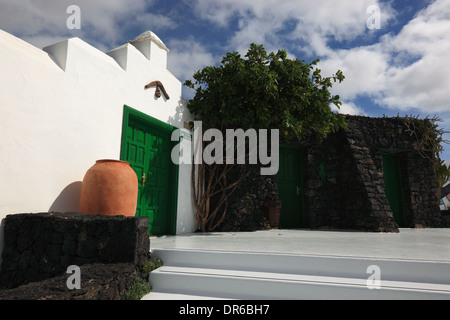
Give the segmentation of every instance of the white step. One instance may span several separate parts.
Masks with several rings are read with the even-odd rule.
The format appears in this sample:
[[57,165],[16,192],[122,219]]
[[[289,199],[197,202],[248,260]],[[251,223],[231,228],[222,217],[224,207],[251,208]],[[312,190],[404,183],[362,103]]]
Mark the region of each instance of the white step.
[[222,298],[206,296],[202,296],[189,294],[171,293],[157,292],[153,291],[145,296],[140,300],[197,300],[228,300]]
[[[432,261],[401,260],[346,257],[234,252],[164,249],[153,249],[152,254],[160,258],[164,265],[150,274],[151,293],[144,298],[152,300],[165,299],[177,300],[224,299],[249,299],[253,300],[270,299],[388,299],[450,299],[450,264],[446,262]],[[373,265],[380,267],[381,289],[369,289],[367,283],[369,276],[367,268]]]
[[288,300],[293,299],[297,300],[316,299],[324,300],[331,299],[418,299],[450,299],[450,285],[446,285],[393,281],[381,281],[381,289],[368,289],[367,281],[363,279],[272,273],[235,270],[229,270],[198,268],[170,267],[164,266],[152,272],[150,276],[150,282],[155,293],[175,293],[179,294],[228,299],[261,300]]
[[242,252],[210,251],[164,249],[153,249],[152,254],[160,258],[165,266],[196,267],[252,271],[325,276],[367,279],[370,275],[367,270],[369,266],[377,265],[380,269],[382,279],[388,280],[433,283],[450,285],[450,263],[441,261],[406,260],[396,259],[364,258],[333,256],[305,255],[291,254],[277,254]]

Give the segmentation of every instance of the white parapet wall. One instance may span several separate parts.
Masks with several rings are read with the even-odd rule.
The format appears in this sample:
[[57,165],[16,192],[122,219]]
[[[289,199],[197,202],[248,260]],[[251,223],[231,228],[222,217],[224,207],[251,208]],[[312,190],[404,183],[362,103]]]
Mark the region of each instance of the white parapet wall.
[[[168,50],[159,38],[149,31],[139,38],[107,53],[102,52],[78,38],[69,39],[47,47],[41,50],[4,31],[0,30],[0,182],[0,221],[8,214],[56,211],[65,212],[78,210],[79,192],[85,172],[99,159],[120,159],[124,106],[128,106],[176,128],[183,128],[184,123],[193,120],[181,95],[183,85],[167,68],[167,58]],[[196,228],[191,192],[190,174],[191,168],[188,164],[179,167],[177,233],[193,232]],[[155,98],[156,87],[144,89],[145,84],[156,80],[162,82],[171,99]],[[3,234],[0,227],[0,250],[3,246]]]

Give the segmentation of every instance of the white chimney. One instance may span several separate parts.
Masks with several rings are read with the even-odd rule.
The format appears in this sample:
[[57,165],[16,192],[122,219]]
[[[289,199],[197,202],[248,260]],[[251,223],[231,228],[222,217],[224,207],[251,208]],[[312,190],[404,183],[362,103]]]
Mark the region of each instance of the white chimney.
[[153,63],[155,63],[164,68],[167,68],[167,54],[169,50],[161,40],[158,36],[151,31],[146,31],[134,39],[128,42],[138,49],[143,55]]

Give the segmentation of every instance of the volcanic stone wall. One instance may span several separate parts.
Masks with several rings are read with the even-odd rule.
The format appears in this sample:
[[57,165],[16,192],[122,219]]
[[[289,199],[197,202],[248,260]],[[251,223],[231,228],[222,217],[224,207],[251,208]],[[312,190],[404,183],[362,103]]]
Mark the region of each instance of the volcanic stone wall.
[[226,232],[251,231],[266,229],[272,228],[264,215],[265,201],[278,200],[278,187],[276,175],[264,176],[260,174],[260,165],[247,165],[246,176],[238,186],[228,200],[228,212],[223,222],[219,226],[217,230]]
[[15,287],[24,284],[51,278],[66,272],[68,266],[73,265],[79,266],[98,263],[107,264],[127,263],[139,265],[148,260],[149,254],[148,217],[134,217],[93,215],[77,213],[40,213],[38,214],[19,214],[9,215],[5,218],[4,231],[4,245],[0,275],[0,289]]
[[[301,144],[303,152],[304,213],[306,226],[315,229],[340,229],[379,232],[398,232],[400,227],[410,228],[431,227],[448,227],[450,223],[449,216],[441,215],[437,199],[436,178],[432,161],[415,150],[416,138],[407,129],[402,119],[396,118],[375,118],[359,116],[347,116],[348,127],[330,135],[322,141],[309,140]],[[264,216],[264,200],[278,200],[277,176],[261,176],[258,165],[247,167],[247,176],[228,200],[228,213],[218,230],[225,231],[249,231],[270,228]],[[383,166],[383,153],[399,155],[404,205],[404,218],[400,225],[395,219],[386,195]]]
[[383,153],[394,153],[399,154],[405,204],[405,227],[442,227],[436,192],[436,179],[432,162],[414,150],[414,139],[408,132],[400,119],[388,118],[373,118],[357,116],[347,116],[348,128],[332,134],[320,143],[310,143],[305,146],[305,209],[311,228],[322,228],[352,229],[370,231],[398,232],[398,225],[394,218],[384,191]]
[[60,275],[47,279],[28,283],[14,288],[8,289],[0,290],[0,300],[94,300],[122,300],[123,295],[129,290],[137,277],[146,278],[149,274],[143,274],[142,270],[138,266],[131,263],[118,263],[108,264],[96,263],[94,264],[87,264],[80,267],[80,274],[81,276],[79,289],[69,289],[67,286],[67,280],[71,275],[64,272]]

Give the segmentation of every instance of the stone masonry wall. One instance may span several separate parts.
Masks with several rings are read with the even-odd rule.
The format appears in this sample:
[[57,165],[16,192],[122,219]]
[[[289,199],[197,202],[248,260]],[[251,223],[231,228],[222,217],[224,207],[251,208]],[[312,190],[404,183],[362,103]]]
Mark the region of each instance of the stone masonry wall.
[[266,229],[270,229],[270,225],[264,216],[264,200],[278,200],[278,187],[276,175],[270,176],[262,176],[260,173],[260,165],[248,165],[246,176],[233,193],[228,200],[228,213],[222,223],[218,228],[219,231],[231,232],[244,231],[252,231]]
[[[324,143],[313,145],[307,149],[305,176],[305,212],[309,220],[310,228],[351,229],[367,231],[397,231],[397,225],[393,219],[389,206],[385,197],[374,197],[375,193],[384,193],[383,187],[377,177],[372,178],[377,174],[376,170],[365,168],[371,160],[361,154],[353,156],[352,151],[345,139],[345,135],[341,132],[329,136]],[[362,148],[361,152],[367,151]],[[364,181],[369,182],[367,186]]]
[[[302,143],[304,158],[304,210],[306,226],[315,229],[345,229],[376,232],[399,232],[399,224],[395,219],[385,192],[383,165],[383,153],[394,153],[399,155],[405,212],[404,223],[401,227],[444,227],[449,225],[450,218],[440,214],[436,193],[436,180],[433,164],[430,160],[421,156],[414,148],[415,140],[406,129],[402,121],[395,118],[376,118],[357,116],[347,116],[348,128],[331,134],[322,141],[308,141]],[[260,176],[258,166],[248,166],[247,177],[228,200],[228,214],[218,230],[225,231],[249,231],[268,228],[267,222],[263,216],[263,200],[278,200],[277,176]]]
[[4,245],[0,275],[0,289],[12,288],[24,284],[51,278],[66,272],[68,266],[73,265],[79,266],[97,263],[105,264],[128,263],[139,265],[149,259],[148,217],[135,217],[92,215],[76,213],[40,213],[38,214],[19,214],[9,215],[5,218],[4,233]]
[[80,274],[81,276],[79,289],[69,289],[67,286],[67,280],[72,275],[64,272],[54,277],[39,281],[32,282],[10,289],[0,290],[0,300],[121,300],[123,296],[132,285],[137,277],[146,278],[149,274],[144,274],[135,264],[127,263],[99,264],[98,263],[84,265],[80,267]]
[[436,192],[436,179],[431,161],[418,154],[413,147],[414,141],[402,125],[401,120],[389,118],[374,118],[355,116],[347,116],[348,129],[332,134],[320,143],[311,143],[306,145],[305,192],[305,206],[310,226],[314,228],[332,228],[371,231],[398,232],[398,225],[394,218],[384,191],[384,182],[382,156],[383,152],[400,154],[402,180],[406,210],[405,227],[442,227]]

